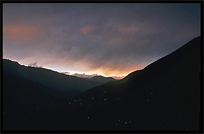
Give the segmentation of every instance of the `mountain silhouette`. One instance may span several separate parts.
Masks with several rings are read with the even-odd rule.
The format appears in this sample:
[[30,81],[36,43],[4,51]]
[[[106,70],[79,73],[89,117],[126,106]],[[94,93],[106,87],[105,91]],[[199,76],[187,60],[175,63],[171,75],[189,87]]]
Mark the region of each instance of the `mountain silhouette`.
[[95,77],[89,78],[89,80],[94,81],[95,81],[99,82],[103,84],[111,81],[116,81],[114,78],[110,77],[97,76],[93,76]]
[[[199,125],[200,117],[200,85],[201,55],[200,51],[201,45],[201,37],[197,37],[175,51],[145,67],[144,69],[133,72],[121,80],[111,81],[102,85],[99,85],[89,89],[78,95],[68,103],[52,109],[52,110],[47,109],[40,112],[35,116],[37,118],[32,122],[28,122],[25,117],[21,121],[21,126],[10,128],[8,124],[7,129],[11,130],[19,128],[25,130],[125,130],[152,131],[156,130],[163,131],[161,130],[172,131],[195,131],[200,129]],[[19,105],[23,103],[20,101]]]
[[[55,111],[55,118],[61,121],[60,126],[52,124],[58,129],[95,130],[150,130],[165,130],[184,131],[199,130],[200,106],[200,69],[201,63],[200,56],[201,38],[197,37],[170,54],[154,62],[143,69],[131,73],[122,80],[109,82],[86,91],[75,98],[72,105],[72,115],[71,117],[60,111],[69,111],[70,107],[68,104]],[[71,121],[67,121],[64,117],[68,117]],[[76,121],[76,124],[72,123]]]
[[16,62],[11,61],[7,59],[3,59],[3,71],[15,75],[24,79],[25,79],[41,84],[45,86],[59,90],[66,92],[68,92],[70,95],[75,96],[81,93],[86,90],[99,85],[102,84],[102,83],[94,81],[91,81],[87,79],[79,78],[75,76],[73,76],[67,75],[50,70],[44,68],[28,67],[30,66],[27,67]]

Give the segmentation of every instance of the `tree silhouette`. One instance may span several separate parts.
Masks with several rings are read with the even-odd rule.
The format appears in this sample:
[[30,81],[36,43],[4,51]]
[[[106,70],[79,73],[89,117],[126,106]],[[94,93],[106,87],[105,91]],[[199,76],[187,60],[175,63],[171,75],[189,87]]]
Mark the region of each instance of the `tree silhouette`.
[[31,63],[27,66],[34,67],[42,68],[44,66],[37,65],[37,62],[33,62],[35,63]]

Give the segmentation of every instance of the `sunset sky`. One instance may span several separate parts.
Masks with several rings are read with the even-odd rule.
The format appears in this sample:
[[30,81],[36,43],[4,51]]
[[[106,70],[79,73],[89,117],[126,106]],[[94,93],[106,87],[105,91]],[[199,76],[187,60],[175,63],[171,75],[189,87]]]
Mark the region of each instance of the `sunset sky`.
[[24,65],[28,65],[35,62],[39,65],[59,72],[84,73],[89,74],[93,74],[97,73],[106,76],[123,76],[129,73],[143,68],[154,61],[174,51],[192,39],[200,35],[200,3],[194,3],[145,3],[30,3],[26,4],[22,3],[3,3],[3,58],[12,60]]

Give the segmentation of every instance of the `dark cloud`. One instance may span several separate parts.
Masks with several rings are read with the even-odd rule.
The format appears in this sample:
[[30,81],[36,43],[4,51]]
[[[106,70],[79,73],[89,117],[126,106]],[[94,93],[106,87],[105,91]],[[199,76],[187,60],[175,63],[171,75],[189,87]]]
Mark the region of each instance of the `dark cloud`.
[[49,3],[45,4],[41,3],[31,3],[27,4],[17,3],[3,3],[3,57],[19,61],[22,64],[28,65],[31,61],[35,61],[45,67],[54,68],[61,72],[65,71],[87,73],[97,73],[105,75],[124,75],[132,71],[143,68],[150,63],[161,57],[166,55],[177,49],[193,38],[200,35],[200,5],[193,3],[180,4],[174,3],[133,3],[129,4],[119,3],[102,3],[98,4],[82,3]]

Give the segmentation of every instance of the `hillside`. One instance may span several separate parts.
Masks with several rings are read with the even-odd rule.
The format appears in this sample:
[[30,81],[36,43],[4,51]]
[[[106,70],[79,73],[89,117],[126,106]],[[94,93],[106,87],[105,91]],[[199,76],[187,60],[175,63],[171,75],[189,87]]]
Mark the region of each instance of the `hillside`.
[[54,109],[69,102],[73,96],[66,92],[59,91],[55,89],[47,87],[43,85],[17,76],[9,73],[7,72],[3,72],[3,104],[2,108],[3,112],[3,128],[6,129],[22,130],[31,123],[35,122],[41,112]]
[[[77,123],[77,125],[73,125],[72,129],[99,130],[167,130],[186,131],[195,130],[199,130],[200,102],[200,48],[201,46],[200,37],[197,37],[189,42],[185,45],[172,53],[160,59],[149,65],[142,70],[133,72],[123,79],[122,80],[110,82],[86,91],[75,98],[75,102],[73,102],[75,111],[72,117]],[[71,124],[61,118],[66,115],[62,113],[55,118],[62,119],[63,124]],[[65,111],[69,106],[64,106],[63,110]],[[61,129],[66,129],[67,127],[60,126]]]

